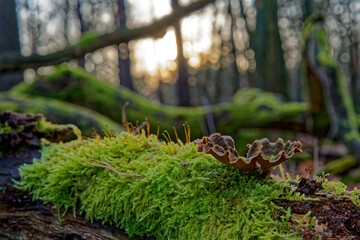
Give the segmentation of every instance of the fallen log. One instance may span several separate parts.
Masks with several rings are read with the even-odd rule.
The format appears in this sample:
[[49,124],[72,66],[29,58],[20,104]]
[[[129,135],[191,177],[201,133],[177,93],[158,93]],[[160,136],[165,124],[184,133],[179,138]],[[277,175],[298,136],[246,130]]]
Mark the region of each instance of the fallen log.
[[[130,103],[126,110],[126,119],[134,124],[138,121],[142,122],[146,116],[149,120],[152,131],[156,131],[158,121],[162,130],[170,130],[174,127],[181,128],[183,123],[188,122],[191,127],[191,134],[192,138],[199,138],[205,135],[210,135],[207,126],[207,115],[211,114],[215,123],[216,131],[226,134],[230,134],[234,135],[239,129],[246,128],[254,128],[277,129],[296,131],[306,131],[306,125],[307,107],[305,103],[299,103],[295,102],[289,103],[282,102],[277,98],[275,94],[252,88],[247,88],[241,89],[233,98],[231,102],[213,105],[207,109],[201,106],[197,107],[180,107],[164,105],[154,101],[150,101],[133,92],[121,87],[115,87],[100,81],[90,74],[79,68],[75,69],[69,69],[65,65],[57,66],[53,74],[43,77],[31,84],[21,84],[12,89],[12,93],[19,93],[56,99],[68,102],[92,109],[118,122],[123,122],[122,109],[126,102]],[[181,131],[181,139],[185,138]]]
[[129,238],[125,231],[108,224],[103,225],[100,221],[88,222],[84,216],[79,214],[75,217],[71,212],[67,212],[60,220],[56,210],[53,209],[51,204],[45,204],[41,201],[33,201],[32,196],[27,193],[14,188],[12,179],[19,180],[19,175],[18,170],[19,166],[25,163],[30,165],[34,158],[39,158],[41,154],[38,150],[30,149],[18,153],[6,155],[0,159],[0,239],[70,239],[104,239],[108,240],[117,239],[150,239],[141,237]]
[[[41,200],[33,201],[31,196],[27,193],[14,188],[12,179],[19,180],[18,167],[24,163],[31,164],[34,158],[40,158],[41,153],[36,150],[26,150],[19,153],[3,156],[0,161],[0,238],[9,239],[29,238],[44,239],[154,239],[137,237],[129,238],[124,231],[108,224],[103,224],[99,221],[88,222],[84,216],[77,209],[75,218],[70,210],[59,219],[58,213],[51,204],[44,204]],[[359,193],[346,191],[343,185],[330,183],[324,178],[317,181],[312,181],[303,178],[300,182],[294,181],[288,183],[297,185],[295,192],[303,194],[308,199],[287,199],[290,196],[273,199],[272,203],[280,207],[274,213],[278,218],[279,223],[289,225],[293,232],[285,236],[303,236],[306,240],[321,234],[326,238],[358,239],[360,224]],[[223,181],[227,182],[227,177],[231,177],[231,174],[224,178],[224,173],[236,169],[214,162],[217,169],[209,169],[211,174],[222,171],[221,177],[210,185],[219,185]],[[196,162],[190,162],[186,164],[176,164],[178,168],[184,171],[196,168]],[[241,197],[243,193],[239,192],[225,202],[241,205],[241,201],[232,201],[231,199],[250,201]],[[254,195],[251,199],[262,202],[267,198]],[[96,176],[112,177],[108,174],[103,175],[100,170]],[[234,240],[244,237],[239,230],[239,235],[234,236]],[[179,195],[170,195],[167,197],[176,199]],[[289,190],[284,189],[278,193],[283,194]],[[257,179],[265,184],[266,179]],[[117,178],[117,184],[121,184],[121,180]],[[243,210],[252,208],[246,205]],[[151,192],[154,188],[144,190]],[[100,146],[103,140],[98,139]],[[220,169],[226,166],[225,172]],[[51,167],[58,168],[53,163]],[[81,155],[81,151],[74,151]],[[218,217],[221,222],[222,215]],[[274,234],[280,234],[275,230]],[[145,201],[144,207],[148,206]],[[204,157],[202,161],[207,161]],[[158,179],[163,178],[158,175]],[[220,192],[215,188],[215,192]],[[161,214],[160,209],[157,214]],[[252,216],[249,220],[254,220]],[[60,180],[59,185],[63,184]],[[143,187],[147,187],[146,183]],[[187,206],[183,206],[179,210]],[[193,211],[197,211],[196,207]],[[213,205],[214,210],[216,205]]]

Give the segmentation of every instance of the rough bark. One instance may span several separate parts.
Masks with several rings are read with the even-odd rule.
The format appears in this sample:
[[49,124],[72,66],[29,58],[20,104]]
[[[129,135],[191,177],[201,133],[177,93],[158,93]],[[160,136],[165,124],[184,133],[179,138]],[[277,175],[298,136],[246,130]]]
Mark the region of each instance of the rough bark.
[[[128,121],[135,123],[137,120],[141,122],[148,116],[152,132],[156,132],[158,121],[162,130],[171,130],[174,126],[182,129],[183,122],[188,122],[192,128],[191,132],[192,138],[200,138],[205,134],[201,131],[206,125],[206,109],[203,107],[180,107],[168,106],[155,102],[150,101],[140,96],[121,87],[115,88],[98,80],[80,69],[73,70],[62,67],[57,69],[55,73],[47,77],[47,79],[41,79],[30,85],[23,84],[14,89],[13,92],[17,92],[34,95],[40,95],[46,97],[59,99],[81,105],[99,112],[109,117],[118,122],[122,122],[122,108],[127,100],[130,104],[126,110],[126,114]],[[300,131],[305,130],[305,114],[307,110],[305,103],[284,103],[279,100],[271,93],[267,93],[257,89],[241,89],[230,102],[211,106],[211,108],[217,130],[223,134],[235,134],[240,128],[266,128],[270,129],[274,128],[287,130]]]
[[167,28],[177,22],[183,17],[193,12],[198,10],[207,5],[214,2],[216,0],[199,0],[184,7],[180,7],[174,10],[171,14],[166,16],[161,19],[143,27],[135,28],[133,29],[121,28],[112,33],[107,34],[97,37],[93,36],[90,41],[87,41],[86,44],[78,44],[72,45],[62,50],[46,55],[39,55],[35,54],[28,57],[24,57],[19,54],[17,55],[6,55],[0,56],[0,72],[11,70],[16,70],[30,68],[37,68],[43,66],[45,66],[57,64],[74,59],[84,58],[85,54],[105,47],[114,44],[126,43],[132,40],[159,35],[165,32]]

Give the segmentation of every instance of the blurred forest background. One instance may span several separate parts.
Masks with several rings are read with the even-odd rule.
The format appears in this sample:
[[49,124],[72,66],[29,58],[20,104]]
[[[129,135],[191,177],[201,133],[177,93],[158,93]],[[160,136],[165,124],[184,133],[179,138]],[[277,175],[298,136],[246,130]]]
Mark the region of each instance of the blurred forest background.
[[[121,123],[121,110],[125,101],[129,101],[129,121],[141,121],[147,116],[155,125],[158,120],[162,127],[171,131],[171,126],[179,126],[187,120],[193,128],[195,138],[216,131],[232,135],[244,146],[257,138],[267,137],[275,141],[277,137],[301,139],[308,153],[287,167],[292,170],[311,168],[318,172],[323,170],[334,173],[348,183],[360,182],[359,162],[360,158],[359,116],[360,106],[360,0],[131,0],[0,0],[0,92],[0,110],[11,109],[19,111],[41,111],[50,119],[52,114],[59,114],[58,107],[36,108],[36,101],[41,104],[40,96],[82,106],[97,111],[85,113],[94,118],[100,116],[115,122],[114,126]],[[106,98],[109,84],[112,89],[128,89],[115,99],[114,108],[107,109],[103,101],[88,101],[89,96]],[[73,86],[80,84],[81,89],[90,88],[91,82],[76,82],[80,78],[91,78],[92,74],[99,83],[91,90],[66,93]],[[142,111],[142,105],[145,98],[154,101],[149,105],[158,106],[157,110]],[[174,106],[187,106],[184,110]],[[200,115],[202,120],[192,120]],[[43,102],[50,105],[50,99]],[[53,79],[60,79],[56,84]]]

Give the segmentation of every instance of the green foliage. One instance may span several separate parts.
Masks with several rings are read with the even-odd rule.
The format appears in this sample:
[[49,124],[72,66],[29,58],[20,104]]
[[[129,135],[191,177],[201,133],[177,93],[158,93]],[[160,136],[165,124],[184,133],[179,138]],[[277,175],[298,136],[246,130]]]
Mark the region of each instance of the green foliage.
[[[259,176],[242,174],[236,169],[223,164],[212,157],[196,151],[195,143],[184,144],[180,141],[167,143],[161,142],[153,134],[146,138],[144,131],[139,137],[124,132],[109,135],[103,139],[98,136],[92,139],[80,140],[62,144],[57,144],[43,149],[41,159],[35,160],[33,165],[25,165],[20,168],[21,181],[16,183],[17,187],[30,192],[34,199],[40,199],[48,203],[52,203],[59,212],[73,208],[74,213],[81,202],[81,211],[86,213],[86,217],[92,221],[96,219],[115,224],[125,229],[128,234],[153,235],[159,239],[299,239],[290,229],[290,213],[277,206],[270,201],[280,198],[298,198],[299,194],[292,194],[293,190],[289,191],[285,184],[261,178]],[[93,166],[99,161],[109,163],[117,172],[140,175],[140,177],[124,177],[109,169]],[[278,216],[281,211],[286,212],[286,216]]]

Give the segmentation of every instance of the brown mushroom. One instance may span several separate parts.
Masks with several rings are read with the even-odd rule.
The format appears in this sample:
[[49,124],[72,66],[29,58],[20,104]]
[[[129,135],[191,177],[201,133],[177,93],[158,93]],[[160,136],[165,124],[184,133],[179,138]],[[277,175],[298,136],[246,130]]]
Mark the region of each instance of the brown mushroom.
[[299,141],[289,142],[284,143],[283,139],[279,138],[275,143],[272,143],[267,139],[256,140],[251,144],[246,145],[249,149],[245,157],[239,155],[235,148],[234,140],[229,136],[223,136],[217,132],[208,137],[204,137],[195,141],[198,144],[197,151],[212,155],[220,161],[230,166],[232,166],[247,172],[254,169],[260,169],[263,171],[268,171],[273,167],[280,164],[290,158],[296,152],[301,152],[302,145]]

